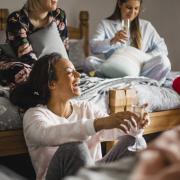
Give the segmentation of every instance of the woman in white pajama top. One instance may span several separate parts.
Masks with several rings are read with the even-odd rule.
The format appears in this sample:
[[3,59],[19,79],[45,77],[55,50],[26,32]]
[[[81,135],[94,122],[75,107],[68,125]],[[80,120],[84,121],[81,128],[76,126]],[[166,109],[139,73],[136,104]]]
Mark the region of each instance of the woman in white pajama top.
[[[132,46],[152,56],[148,61],[144,63],[143,67],[142,67],[140,75],[155,79],[163,83],[165,79],[171,68],[170,62],[167,56],[168,52],[166,45],[163,38],[161,38],[151,23],[145,20],[139,18],[140,9],[141,9],[142,0],[117,0],[116,8],[113,14],[109,17],[101,21],[97,27],[96,32],[93,37],[90,43],[91,47],[92,54],[104,54],[105,59],[107,59],[112,55],[115,50],[119,48],[123,48],[125,43],[130,46]],[[98,70],[100,65],[104,62],[102,61],[104,60],[91,56],[85,62],[85,67],[86,71]],[[130,39],[128,39],[128,35],[126,31],[121,30],[122,28],[122,19],[130,19]]]
[[115,114],[109,115],[101,111],[94,105],[87,102],[72,100],[72,97],[79,96],[81,92],[79,86],[80,74],[75,70],[71,61],[64,59],[60,54],[52,53],[41,58],[36,62],[34,66],[27,82],[16,87],[11,94],[11,101],[18,106],[28,109],[25,114],[23,120],[23,125],[24,135],[26,142],[36,174],[36,180],[44,180],[48,170],[47,180],[61,179],[65,176],[75,174],[79,168],[91,162],[94,162],[101,159],[102,157],[100,146],[100,142],[109,140],[113,140],[121,138],[121,142],[117,144],[116,148],[107,155],[102,161],[108,162],[120,158],[123,154],[128,145],[132,144],[134,141],[134,137],[141,133],[143,128],[148,122],[147,113],[144,113],[142,121],[132,112],[120,112]]

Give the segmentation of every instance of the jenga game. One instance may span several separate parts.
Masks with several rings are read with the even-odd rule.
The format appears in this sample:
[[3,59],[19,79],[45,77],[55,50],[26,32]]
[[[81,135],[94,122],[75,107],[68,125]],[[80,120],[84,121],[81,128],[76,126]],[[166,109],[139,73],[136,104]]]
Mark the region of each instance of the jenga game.
[[110,95],[109,93],[110,100],[109,98],[109,104],[111,113],[113,113],[125,111],[130,111],[132,107],[132,105],[137,104],[138,99],[137,96],[136,90],[132,88],[126,88],[124,89],[113,89],[109,91]]

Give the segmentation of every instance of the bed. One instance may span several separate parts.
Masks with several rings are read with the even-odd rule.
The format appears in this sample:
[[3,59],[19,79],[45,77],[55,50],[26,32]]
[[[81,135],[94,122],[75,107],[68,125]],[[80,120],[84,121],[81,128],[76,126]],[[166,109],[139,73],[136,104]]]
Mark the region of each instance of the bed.
[[[133,102],[134,98],[136,98],[140,101],[146,97],[146,86],[152,88],[152,93],[150,89],[151,94],[153,93],[153,89],[158,89],[158,93],[161,94],[164,90],[165,96],[172,95],[173,105],[167,97],[166,101],[167,107],[158,108],[153,106],[149,109],[151,121],[151,125],[145,129],[145,134],[160,132],[174,127],[180,124],[180,96],[171,89],[164,87],[164,89],[159,87],[157,82],[146,78],[135,78],[127,77],[129,78],[106,79],[95,77],[89,77],[82,73],[82,77],[80,86],[82,90],[82,96],[77,99],[82,100],[88,100],[96,103],[104,109],[110,110],[110,113],[121,111],[125,111],[129,109]],[[16,155],[24,153],[27,153],[27,150],[23,135],[22,128],[22,122],[18,124],[17,128],[13,129],[13,124],[10,130],[0,130],[0,156]],[[72,42],[75,42],[76,40],[81,41],[84,53],[84,57],[89,56],[89,48],[88,43],[89,37],[88,16],[88,12],[84,11],[80,11],[79,22],[79,27],[68,27],[70,39],[73,39]],[[0,24],[5,22],[4,18],[6,18],[8,14],[8,10],[2,9],[0,11]],[[5,96],[7,92],[5,88],[1,93]],[[5,23],[3,26],[0,25],[1,30],[5,28]],[[151,98],[147,99],[148,102]],[[3,19],[1,18],[3,13]],[[13,105],[12,108],[16,108]]]

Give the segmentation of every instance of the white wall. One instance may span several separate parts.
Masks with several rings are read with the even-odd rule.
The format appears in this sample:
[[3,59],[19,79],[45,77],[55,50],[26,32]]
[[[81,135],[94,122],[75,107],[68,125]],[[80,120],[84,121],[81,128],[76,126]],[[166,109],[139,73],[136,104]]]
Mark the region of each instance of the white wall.
[[[180,38],[180,15],[179,11],[180,4],[180,0],[144,0],[144,11],[141,16],[151,21],[161,36],[164,37],[166,43],[168,47],[169,52],[169,56],[172,64],[173,70],[180,70],[180,50],[179,46]],[[68,19],[68,24],[78,26],[78,14],[80,10],[88,10],[90,15],[90,37],[93,33],[97,24],[102,18],[106,17],[111,14],[114,8],[116,0],[59,0],[59,5],[66,11]],[[0,0],[0,8],[8,8],[10,11],[21,8],[25,0]]]
[[144,13],[142,13],[142,16],[151,21],[161,36],[164,38],[168,48],[169,53],[169,57],[171,61],[173,70],[180,70],[180,44],[179,46],[180,40],[180,0],[144,0]]

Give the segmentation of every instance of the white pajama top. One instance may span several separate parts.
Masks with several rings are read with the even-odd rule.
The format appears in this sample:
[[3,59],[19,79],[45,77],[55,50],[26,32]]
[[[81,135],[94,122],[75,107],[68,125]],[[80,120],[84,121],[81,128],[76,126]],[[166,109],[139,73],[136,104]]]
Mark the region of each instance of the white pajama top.
[[118,129],[108,130],[103,130],[96,133],[94,127],[94,120],[99,117],[107,116],[107,114],[102,112],[94,105],[86,102],[80,101],[72,101],[73,112],[67,119],[59,116],[55,114],[46,107],[48,106],[39,105],[30,109],[26,111],[23,121],[23,126],[24,134],[26,142],[31,158],[32,163],[36,172],[36,180],[44,180],[49,163],[51,160],[59,145],[67,142],[82,141],[86,142],[90,151],[93,160],[97,160],[102,157],[100,143],[101,141],[114,140],[125,133]]

